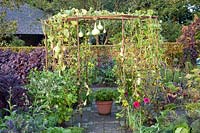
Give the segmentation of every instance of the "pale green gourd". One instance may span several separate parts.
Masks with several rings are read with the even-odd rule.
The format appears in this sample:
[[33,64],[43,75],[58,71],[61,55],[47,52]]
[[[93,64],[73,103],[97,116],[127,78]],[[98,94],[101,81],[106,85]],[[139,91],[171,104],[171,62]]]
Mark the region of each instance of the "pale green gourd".
[[106,33],[106,30],[104,26],[103,34],[104,33]]
[[97,28],[96,23],[95,21],[94,29],[92,31],[92,35],[95,35],[93,36],[98,35],[100,34],[100,32]]
[[97,27],[101,32],[104,28],[103,27],[103,25],[102,27],[100,20],[99,23]]
[[81,29],[79,33],[78,34],[78,35],[80,38],[84,36],[83,32],[82,31]]
[[54,46],[54,49],[53,49],[55,53],[54,56],[56,58],[58,58],[60,51],[61,50],[59,46],[57,44],[55,48]]
[[92,35],[91,34],[91,32],[89,31],[85,34],[88,36]]

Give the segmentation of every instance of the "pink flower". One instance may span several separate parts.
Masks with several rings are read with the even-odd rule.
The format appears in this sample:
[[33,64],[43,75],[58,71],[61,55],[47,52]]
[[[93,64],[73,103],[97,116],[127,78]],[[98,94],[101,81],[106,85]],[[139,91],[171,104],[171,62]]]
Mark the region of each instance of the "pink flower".
[[145,104],[146,104],[150,103],[150,99],[148,98],[144,98],[143,100]]
[[140,107],[140,103],[137,101],[136,100],[133,104],[133,105],[135,108],[139,108]]

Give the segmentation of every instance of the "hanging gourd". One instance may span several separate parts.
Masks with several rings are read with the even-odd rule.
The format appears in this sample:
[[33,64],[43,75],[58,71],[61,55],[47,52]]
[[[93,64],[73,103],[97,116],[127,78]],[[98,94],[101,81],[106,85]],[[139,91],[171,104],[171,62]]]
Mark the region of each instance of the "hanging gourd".
[[94,27],[94,29],[92,31],[92,35],[94,35],[95,36],[100,34],[100,32],[97,27],[96,25],[96,21]]
[[63,56],[64,55],[60,54],[58,56],[59,60],[62,60]]
[[92,35],[91,34],[91,32],[89,31],[85,34],[88,36]]
[[58,58],[59,54],[61,50],[60,46],[58,45],[56,45],[53,50],[54,50],[54,54],[55,52],[54,57],[57,58]]
[[104,33],[106,33],[106,30],[104,26],[103,34]]
[[80,38],[83,37],[84,34],[83,33],[81,29],[79,33],[78,34],[78,35]]
[[102,27],[100,20],[99,23],[97,27],[101,32],[103,29],[103,25]]
[[138,77],[136,83],[137,81],[137,85],[140,85],[141,83],[141,75],[139,74],[137,74]]

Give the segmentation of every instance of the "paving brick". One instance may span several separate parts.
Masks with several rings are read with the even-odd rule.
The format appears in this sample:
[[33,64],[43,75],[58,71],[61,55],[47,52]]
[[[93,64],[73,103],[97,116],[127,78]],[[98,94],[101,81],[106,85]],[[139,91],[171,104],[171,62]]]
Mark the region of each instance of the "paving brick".
[[[80,126],[85,128],[86,129],[86,133],[132,133],[132,132],[127,130],[122,127],[123,126],[124,119],[118,120],[115,117],[116,112],[120,111],[121,108],[117,105],[114,102],[113,104],[112,113],[109,115],[99,115],[96,108],[95,102],[91,102],[93,103],[89,106],[83,109],[83,113],[81,118],[81,116],[78,112],[78,111],[74,113],[73,117],[72,118],[69,123],[71,124],[69,125],[75,126],[80,125]],[[122,123],[122,126],[121,125]]]

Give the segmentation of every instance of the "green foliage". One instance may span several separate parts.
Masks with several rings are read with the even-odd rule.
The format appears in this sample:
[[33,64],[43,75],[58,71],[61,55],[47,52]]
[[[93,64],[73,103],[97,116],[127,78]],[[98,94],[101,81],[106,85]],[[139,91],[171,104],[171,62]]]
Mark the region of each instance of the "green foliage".
[[[153,19],[143,19],[137,18],[133,20],[127,20],[125,23],[125,46],[121,45],[120,51],[116,58],[117,62],[117,66],[116,71],[118,79],[119,91],[120,93],[119,102],[122,103],[123,109],[122,114],[126,111],[125,116],[128,120],[128,123],[131,128],[135,130],[140,130],[146,119],[150,118],[155,117],[150,114],[156,114],[157,110],[150,109],[152,113],[145,111],[139,114],[135,113],[133,106],[134,101],[141,101],[142,98],[147,97],[152,100],[152,105],[157,99],[155,98],[159,97],[159,86],[160,86],[159,82],[161,78],[159,74],[160,68],[160,62],[162,62],[163,51],[160,44],[162,42],[161,37],[159,33],[161,27],[157,20]],[[153,15],[153,11],[151,10],[146,11],[148,12],[138,11],[134,13],[140,16],[144,15],[151,16]]]
[[198,119],[196,120],[191,123],[191,133],[198,133],[200,128],[200,119]]
[[10,35],[10,37],[9,37],[4,40],[3,39],[1,43],[0,41],[0,46],[11,47],[20,46],[24,46],[25,44],[25,42],[17,37],[18,36]]
[[[187,110],[187,115],[190,119],[195,120],[196,120],[196,117],[197,119],[200,115],[200,108],[199,110],[200,106],[200,103],[197,102],[193,103],[189,103],[189,102],[185,104],[185,110]],[[189,100],[187,101],[191,101],[193,100]],[[191,97],[190,99],[192,99]]]
[[116,90],[112,90],[112,88],[108,88],[106,89],[102,89],[98,90],[95,92],[94,93],[94,97],[96,101],[111,101],[115,99],[116,99],[118,94]]
[[[91,47],[88,43],[89,36],[86,34],[87,32],[91,33],[91,29],[93,26],[94,21],[89,22],[80,20],[76,21],[67,21],[68,18],[72,17],[77,16],[81,17],[85,15],[92,16],[111,15],[109,16],[116,15],[120,15],[125,13],[114,12],[110,12],[105,10],[100,11],[96,11],[93,9],[87,10],[83,9],[79,10],[74,8],[70,10],[63,10],[59,13],[51,17],[43,22],[44,23],[43,27],[47,37],[46,45],[48,46],[48,50],[53,52],[53,56],[48,57],[48,63],[49,68],[53,68],[54,70],[63,71],[67,68],[72,68],[78,72],[76,77],[78,84],[81,88],[79,91],[81,94],[83,89],[83,92],[86,84],[92,83],[87,79],[91,76],[89,71],[93,69],[90,67],[93,62],[90,62],[91,58]],[[106,76],[101,79],[108,81],[113,80],[114,74],[110,67],[107,72],[103,69],[100,71]],[[109,30],[115,31],[120,28],[109,28],[108,33],[113,37],[113,33],[109,33]],[[78,38],[77,35],[81,31],[83,32],[83,36]],[[106,27],[111,27],[112,23],[106,23],[106,19],[105,21]],[[129,15],[137,15],[137,13],[129,13]],[[131,30],[126,27],[127,32]],[[95,20],[95,25],[99,20]],[[146,14],[149,16],[151,11]],[[125,25],[132,25],[132,23],[128,23],[130,24]],[[78,32],[77,30],[77,26],[79,27]],[[117,39],[120,37],[114,37]],[[80,101],[83,102],[82,98]],[[79,43],[81,45],[78,45],[78,41]],[[154,27],[157,25],[153,25]]]
[[[29,0],[25,0],[25,1],[33,6],[34,6],[43,10],[51,14],[55,14],[59,12],[61,8],[62,9],[67,9],[74,8],[81,9],[85,9],[90,10],[88,9],[92,8],[96,10],[105,10],[114,11],[118,11],[124,7],[125,5],[126,7],[127,2],[122,0],[121,1],[117,0],[81,0],[83,1],[75,0],[53,0],[49,1],[47,0],[43,0],[42,2],[39,0],[33,0],[35,1]],[[124,6],[121,6],[122,5]]]
[[67,129],[60,127],[52,127],[48,128],[45,132],[44,130],[44,133],[83,133],[84,131],[84,129],[82,128],[75,127],[65,128]]
[[187,84],[189,91],[188,89],[188,94],[190,98],[191,101],[196,102],[200,99],[200,85],[199,81],[200,81],[199,75],[200,73],[200,69],[198,68],[193,68],[195,69],[191,70],[191,72],[186,75],[187,80],[188,78]]
[[68,70],[61,75],[57,72],[44,71],[40,72],[38,71],[34,71],[30,74],[29,79],[29,84],[27,85],[28,91],[30,95],[32,98],[32,105],[34,109],[35,107],[34,111],[39,112],[45,112],[47,117],[47,119],[53,119],[59,123],[61,123],[65,121],[68,121],[70,117],[73,110],[72,108],[73,104],[77,102],[77,89],[76,82],[70,74],[74,71]]
[[24,0],[14,0],[16,1],[8,0],[1,0],[0,4],[1,2],[1,6],[5,7],[12,8],[15,6],[18,6],[24,2]]
[[[85,15],[94,16],[99,15],[97,16],[106,15],[121,15],[125,13],[115,12],[111,12],[104,10],[100,11],[96,11],[91,8],[89,11],[83,9],[79,10],[74,8],[70,10],[64,10],[45,21],[43,26],[44,30],[47,35],[47,45],[49,49],[49,50],[53,51],[53,58],[52,56],[50,57],[48,62],[51,63],[49,66],[53,65],[52,67],[55,69],[59,70],[63,70],[67,67],[71,67],[73,65],[77,67],[75,68],[80,70],[80,65],[83,66],[83,62],[86,61],[86,65],[89,59],[88,57],[92,54],[88,52],[85,51],[90,49],[90,46],[88,46],[88,42],[89,36],[85,33],[89,32],[90,33],[93,25],[91,23],[87,22],[83,22],[82,20],[76,21],[71,21],[67,22],[67,18],[75,16],[81,16]],[[130,21],[125,24],[126,26],[126,31],[125,35],[127,35],[127,40],[131,40],[131,43],[135,43],[134,39],[137,41],[137,40],[139,36],[135,36],[134,38],[130,38],[132,37],[134,32],[132,31],[137,31],[137,27],[132,27],[130,30],[130,26],[135,24],[139,26],[143,24],[138,21],[139,19],[138,17],[137,20],[135,20],[133,24]],[[108,29],[106,29],[108,33],[111,37],[111,43],[114,43],[115,46],[118,42],[120,45],[120,41],[116,42],[112,40],[119,39],[119,36],[115,32],[122,29],[120,29],[118,25],[122,23],[117,23],[117,26],[113,28],[113,23],[111,23],[101,20],[106,23],[105,24]],[[140,16],[142,15],[146,15],[148,16],[152,15],[152,11],[145,12],[141,12],[137,11],[139,12],[132,13],[128,13],[128,15],[139,15],[139,13],[141,13]],[[64,46],[68,46],[67,53],[71,58],[66,65],[64,60],[66,47]],[[82,38],[77,38],[77,28],[79,22],[79,30],[84,31],[83,34],[84,33]],[[140,37],[143,38],[148,35],[148,31],[147,33],[149,27],[148,27],[143,26],[145,33]],[[149,25],[157,29],[161,28],[160,27],[156,22],[152,22],[152,25]],[[109,74],[105,77],[109,76],[113,77],[112,73],[107,71],[102,73]],[[78,40],[81,44],[80,49],[77,45]],[[155,34],[153,36],[157,37],[156,32],[151,32]],[[151,58],[153,59],[153,52],[150,57]],[[78,51],[83,51],[81,50],[86,50],[81,53]],[[146,41],[146,47],[148,42],[149,41]],[[151,23],[151,20],[149,20],[149,23]],[[140,46],[141,44],[141,39],[140,41]],[[82,70],[79,74],[83,72]],[[95,20],[96,24],[97,20]],[[107,79],[110,80],[110,78]],[[83,41],[80,40],[82,39]],[[71,48],[74,47],[76,48]],[[83,48],[85,47],[86,49]]]
[[3,118],[3,122],[0,126],[0,131],[11,132],[39,132],[45,129],[47,125],[47,122],[44,121],[45,116],[40,115],[32,117],[30,114],[22,112],[20,113],[12,112],[9,116],[5,116],[5,118]]
[[187,128],[183,127],[177,127],[174,132],[177,133],[189,133],[191,131]]
[[188,80],[188,87],[190,87],[195,88],[199,90],[200,88],[200,81],[199,83],[200,79],[199,75],[200,73],[200,69],[198,68],[196,68],[190,71],[192,72],[188,74],[187,73],[186,77]]
[[180,67],[181,64],[182,66],[181,62],[182,64],[181,60],[183,56],[183,46],[184,48],[183,44],[177,43],[173,42],[175,43],[169,42],[164,42],[162,46],[165,52],[164,53],[165,57],[164,57],[166,61],[167,64],[172,67]]
[[82,7],[86,5],[86,4],[84,0],[83,1],[71,0],[50,0],[52,1],[46,0],[41,1],[39,0],[33,0],[35,1],[29,0],[23,0],[25,1],[31,5],[40,9],[41,9],[46,12],[50,14],[55,14],[59,12],[60,12],[61,9],[68,9],[74,7],[78,8],[80,9],[85,7]]
[[[127,6],[130,7],[131,7],[130,11],[139,10],[145,10],[150,9],[154,10],[156,15],[159,16],[159,20],[163,23],[161,23],[163,31],[162,30],[162,34],[166,41],[176,41],[176,38],[180,35],[180,31],[182,24],[186,24],[192,20],[194,15],[194,14],[199,13],[200,9],[200,5],[198,0],[167,0],[169,1],[163,0],[158,0],[160,1],[152,0],[137,0],[133,2],[130,1],[132,0],[129,0]],[[125,7],[123,7],[127,9],[129,8]]]
[[15,33],[16,29],[16,25],[17,25],[15,21],[13,21],[9,22],[5,20],[6,12],[0,12],[0,32],[1,30],[0,34],[1,32],[0,37],[0,43],[2,44],[5,39],[9,37],[13,34]]
[[[55,121],[46,118],[45,114],[37,113],[31,114],[33,113],[25,112],[10,112],[12,113],[8,116],[6,116],[2,119],[0,119],[0,132],[35,132],[54,133],[83,133],[84,131],[84,129],[83,128],[73,127],[65,128],[59,127],[55,127],[56,124]],[[54,123],[55,124],[50,124],[50,123]]]
[[175,69],[171,68],[173,69],[167,68],[161,68],[160,74],[161,74],[163,84],[164,83],[168,83],[172,82],[181,83],[184,81],[185,81],[185,74],[182,70],[181,72],[181,69]]
[[[11,99],[10,97],[8,101],[9,105],[9,108],[4,110],[10,115],[6,115],[3,117],[2,118],[0,122],[0,133],[1,131],[4,132],[39,132],[43,130],[47,127],[49,126],[53,126],[57,123],[54,121],[52,122],[49,118],[49,121],[46,120],[46,114],[44,113],[38,112],[36,113],[31,111],[31,110],[24,112],[24,110],[19,110],[14,109],[15,107],[16,106],[11,104]],[[31,108],[32,107],[28,108],[31,109]]]
[[165,40],[165,41],[172,42],[176,41],[176,40],[181,34],[181,24],[177,23],[178,22],[173,22],[169,20],[170,21],[166,21],[162,23],[162,30],[161,34],[164,36]]
[[99,62],[97,62],[97,64],[93,70],[92,73],[93,73],[92,78],[92,83],[96,85],[103,85],[112,86],[116,85],[116,76],[114,68],[115,68],[116,62],[109,58],[112,58],[110,57],[105,56],[100,56],[99,58]]
[[25,44],[25,42],[17,37],[18,36],[13,36],[11,42],[9,42],[9,46],[24,46]]
[[69,127],[69,129],[70,129],[72,133],[84,133],[84,129],[79,127]]
[[[16,7],[23,3],[23,0],[17,0],[13,1],[9,0],[2,0],[0,3],[1,4],[0,21],[0,46],[10,45],[10,40],[12,40],[11,46],[17,46],[15,45],[19,46],[18,44],[23,45],[23,42],[13,35],[16,31],[17,25],[16,21],[9,21],[5,19],[6,15],[6,11],[2,9],[6,8],[4,9],[8,8],[13,9],[11,8]],[[17,44],[15,44],[16,42]]]
[[143,10],[145,11],[149,9],[156,11],[154,14],[157,15],[162,22],[161,24],[163,29],[162,34],[166,41],[176,41],[176,39],[180,34],[180,32],[182,24],[186,24],[192,20],[194,14],[199,14],[200,10],[200,5],[198,0],[167,0],[169,1],[163,0],[158,1],[154,0],[101,0],[81,0],[83,1],[75,0],[50,0],[52,1],[44,0],[43,1],[37,0],[24,0],[28,3],[49,13],[50,14],[54,14],[58,13],[61,9],[70,9],[72,8],[85,9],[89,10],[91,7],[96,10],[106,10],[118,12],[135,12],[135,10]]
[[184,133],[183,131],[187,131],[185,132],[188,133],[189,133],[190,129],[189,125],[188,125],[189,123],[186,117],[187,116],[181,115],[182,116],[175,114],[177,113],[171,110],[166,110],[160,113],[162,114],[157,118],[158,125],[159,123],[160,132],[176,132],[174,131],[178,132],[179,131],[181,133],[180,131],[182,131]]
[[71,133],[71,130],[69,129],[65,129],[61,127],[52,127],[48,128],[45,132],[46,133]]
[[142,130],[141,128],[142,133],[155,133],[159,131],[159,124],[155,124],[157,125],[153,125],[149,127],[142,126]]
[[[72,98],[69,98],[67,94],[72,95],[73,91],[76,91],[72,88],[65,89],[65,87],[68,87],[65,82],[64,79],[68,81],[69,79],[65,78],[64,76],[58,78],[58,77],[54,80],[51,79],[53,86],[51,85],[48,86],[47,84],[50,84],[46,78],[46,77],[50,76],[52,78],[56,78],[51,76],[55,75],[58,76],[58,73],[47,72],[45,71],[40,73],[36,71],[31,73],[31,76],[35,76],[30,82],[29,87],[34,84],[36,88],[32,88],[29,90],[30,94],[34,95],[32,98],[33,101],[31,106],[25,110],[16,110],[14,105],[11,104],[11,98],[8,99],[9,107],[5,110],[10,114],[5,116],[0,117],[0,132],[54,132],[59,132],[63,133],[67,132],[72,133],[81,133],[83,132],[83,128],[79,128],[73,127],[66,129],[59,127],[55,127],[59,122],[60,121],[64,119],[63,117],[67,118],[67,120],[70,116],[70,114],[69,110],[71,111],[72,110],[70,106],[76,101],[76,97],[74,93]],[[66,94],[60,95],[59,93],[55,93],[55,91],[57,92],[64,93],[68,93]],[[60,91],[62,86],[65,91],[65,92]],[[43,87],[43,94],[41,94],[42,92],[41,88],[40,87]],[[48,93],[45,98],[45,93]],[[45,85],[43,86],[42,86],[42,82]],[[33,90],[35,89],[39,89],[41,90]],[[38,91],[36,93],[32,93],[36,91]],[[37,84],[38,80],[40,83]],[[51,106],[52,107],[47,107],[47,106]],[[46,85],[47,88],[44,87]],[[67,76],[67,74],[64,75]],[[53,89],[50,88],[52,87]],[[48,91],[53,91],[51,92]]]
[[190,131],[190,127],[189,127],[187,119],[184,117],[182,118],[176,119],[176,121],[174,123],[175,127],[174,128],[174,132],[177,133],[189,133]]
[[195,40],[200,41],[200,30],[198,30],[195,35]]

